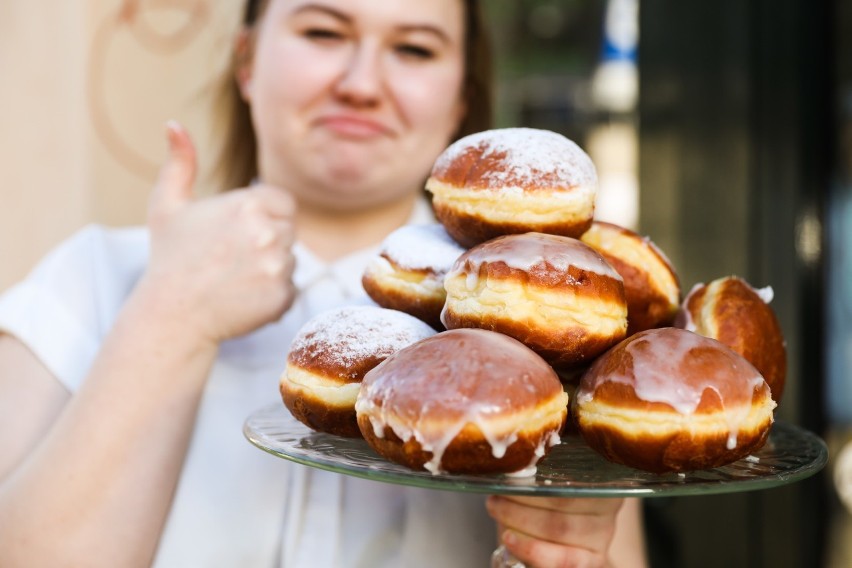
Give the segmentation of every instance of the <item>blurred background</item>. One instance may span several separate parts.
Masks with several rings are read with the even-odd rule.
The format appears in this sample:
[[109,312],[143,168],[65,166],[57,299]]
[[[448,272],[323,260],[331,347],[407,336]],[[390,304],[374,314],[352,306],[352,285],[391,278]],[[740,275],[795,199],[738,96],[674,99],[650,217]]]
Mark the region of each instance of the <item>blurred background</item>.
[[[852,566],[852,453],[852,323],[852,59],[852,4],[838,0],[767,0],[679,3],[656,0],[493,0],[487,3],[498,60],[498,125],[540,127],[564,133],[588,150],[600,173],[598,216],[648,234],[678,268],[684,294],[695,284],[735,273],[758,287],[773,286],[774,306],[788,341],[789,383],[777,416],[823,435],[832,451],[829,466],[812,480],[777,489],[710,497],[649,499],[646,504],[654,567],[748,566],[753,567]],[[210,172],[215,133],[209,119],[215,84],[227,61],[239,0],[70,0],[62,3],[0,1],[0,172],[0,291],[18,281],[47,250],[88,222],[122,225],[142,223],[148,193],[165,152],[164,123],[174,117],[189,127],[199,147],[202,171]]]

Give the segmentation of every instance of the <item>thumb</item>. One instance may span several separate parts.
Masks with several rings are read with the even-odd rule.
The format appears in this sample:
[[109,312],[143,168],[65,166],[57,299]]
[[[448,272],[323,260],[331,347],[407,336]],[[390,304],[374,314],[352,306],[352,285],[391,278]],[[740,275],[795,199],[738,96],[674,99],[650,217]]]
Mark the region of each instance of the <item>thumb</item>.
[[154,216],[170,214],[192,200],[194,195],[193,189],[197,170],[197,159],[195,147],[188,133],[181,125],[174,121],[169,121],[166,126],[168,146],[168,156],[166,162],[160,171],[159,177],[150,199],[149,208],[149,215]]

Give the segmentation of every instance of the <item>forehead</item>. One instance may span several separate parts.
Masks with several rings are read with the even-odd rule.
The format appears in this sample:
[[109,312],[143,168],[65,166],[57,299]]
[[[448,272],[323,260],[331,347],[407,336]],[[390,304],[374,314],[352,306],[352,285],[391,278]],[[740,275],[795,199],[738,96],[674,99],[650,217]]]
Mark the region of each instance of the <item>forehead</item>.
[[286,17],[294,14],[329,11],[343,15],[357,25],[380,25],[387,28],[415,28],[423,26],[438,27],[450,36],[459,37],[464,33],[464,4],[462,0],[272,0],[269,11],[280,17]]

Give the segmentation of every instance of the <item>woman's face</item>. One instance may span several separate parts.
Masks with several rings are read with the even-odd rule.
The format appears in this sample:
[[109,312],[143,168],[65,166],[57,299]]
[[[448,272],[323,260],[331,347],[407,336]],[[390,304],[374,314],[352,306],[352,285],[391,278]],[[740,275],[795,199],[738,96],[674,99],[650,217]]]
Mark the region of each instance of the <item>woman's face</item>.
[[244,68],[240,78],[243,94],[249,102],[258,139],[259,171],[264,182],[283,186],[304,204],[334,210],[359,209],[389,203],[419,190],[437,155],[445,148],[465,112],[461,95],[464,72],[464,14],[461,0],[272,0],[258,27],[250,63]]

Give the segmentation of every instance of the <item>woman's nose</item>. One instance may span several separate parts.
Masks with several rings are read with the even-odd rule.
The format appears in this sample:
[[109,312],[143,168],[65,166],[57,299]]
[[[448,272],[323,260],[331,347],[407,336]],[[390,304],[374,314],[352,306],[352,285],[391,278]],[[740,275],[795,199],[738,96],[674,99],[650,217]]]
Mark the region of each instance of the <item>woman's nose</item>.
[[339,79],[336,84],[335,89],[337,95],[351,104],[362,106],[374,106],[380,101],[384,80],[378,50],[363,44],[356,44]]

